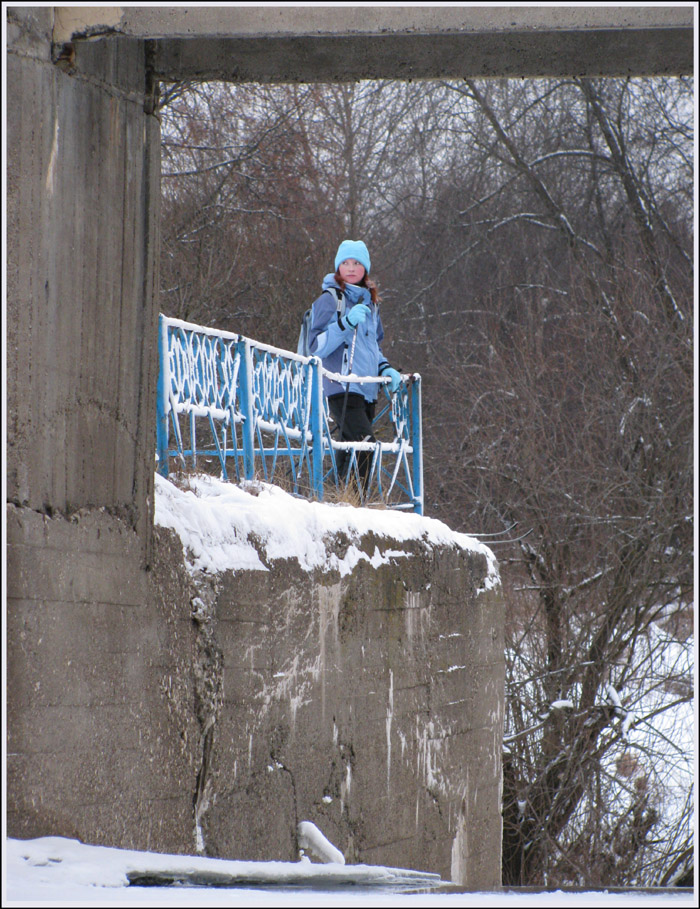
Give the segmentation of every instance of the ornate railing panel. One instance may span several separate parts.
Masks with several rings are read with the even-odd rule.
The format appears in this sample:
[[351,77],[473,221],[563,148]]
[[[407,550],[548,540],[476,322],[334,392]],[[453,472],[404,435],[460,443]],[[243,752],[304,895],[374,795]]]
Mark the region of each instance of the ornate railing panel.
[[[198,459],[204,459],[204,467],[217,462],[223,478],[252,479],[257,475],[266,481],[286,486],[295,494],[323,500],[326,488],[346,489],[351,484],[362,502],[423,512],[420,375],[403,376],[398,392],[386,398],[374,421],[376,442],[352,443],[336,441],[322,390],[323,365],[318,357],[307,358],[231,333],[161,316],[159,326],[159,371],[157,417],[157,447],[158,471],[167,477],[173,458],[183,467],[197,468]],[[371,459],[368,479],[361,483],[358,457],[365,451]],[[352,381],[387,383],[385,378],[352,376]],[[338,469],[338,454],[343,450],[349,453],[342,474]],[[346,382],[349,378],[326,373]]]

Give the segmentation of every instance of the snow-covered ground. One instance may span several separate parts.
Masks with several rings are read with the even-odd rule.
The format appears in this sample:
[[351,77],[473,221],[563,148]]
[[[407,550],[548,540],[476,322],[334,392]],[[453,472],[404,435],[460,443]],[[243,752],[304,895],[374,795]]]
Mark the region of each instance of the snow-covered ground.
[[[439,907],[558,906],[671,907],[696,906],[694,897],[686,893],[670,894],[586,892],[580,893],[468,893],[427,891],[422,893],[395,892],[406,885],[396,869],[359,865],[268,862],[237,862],[197,857],[169,856],[85,845],[74,840],[50,837],[33,840],[7,839],[3,853],[3,887],[2,906],[124,906],[167,907],[187,906],[286,907]],[[137,870],[185,875],[210,871],[235,875],[244,882],[239,887],[129,886],[127,873]],[[245,885],[244,880],[265,882],[254,887]]]

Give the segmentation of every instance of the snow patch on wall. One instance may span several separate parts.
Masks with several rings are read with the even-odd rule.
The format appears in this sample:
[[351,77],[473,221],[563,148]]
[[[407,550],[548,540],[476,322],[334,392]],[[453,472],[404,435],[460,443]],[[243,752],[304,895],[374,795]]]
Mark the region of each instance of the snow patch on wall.
[[387,793],[390,793],[391,758],[391,731],[394,709],[393,684],[393,671],[390,669],[389,694],[389,702],[387,707],[386,726],[387,750]]
[[453,884],[459,884],[465,882],[468,862],[467,847],[467,829],[465,811],[461,810],[457,826],[457,830],[453,841],[451,853],[451,880]]
[[259,697],[261,701],[259,715],[263,717],[274,703],[287,701],[289,705],[291,729],[295,728],[297,711],[302,707],[313,702],[312,694],[315,682],[320,672],[320,658],[300,664],[300,654],[295,654],[292,658],[286,661],[282,669],[273,675],[271,683],[264,679],[263,689]]
[[344,813],[346,805],[351,795],[352,783],[352,770],[350,762],[346,763],[346,769],[345,778],[341,780],[340,791],[340,797],[341,815]]
[[341,589],[339,584],[328,587],[317,587],[318,608],[319,659],[318,665],[319,671],[315,678],[321,682],[321,715],[325,720],[326,710],[326,681],[330,670],[336,668],[335,664],[339,650],[338,642],[339,634],[338,622],[339,614]]
[[443,748],[449,732],[433,720],[421,725],[420,718],[416,716],[415,735],[416,748],[415,755],[417,775],[423,779],[426,789],[439,792],[446,796],[450,794],[443,778],[441,764],[444,757]]
[[46,189],[49,194],[53,196],[55,189],[55,184],[56,164],[58,156],[59,144],[59,121],[57,116],[54,125],[54,131],[50,156],[45,183]]
[[406,632],[409,642],[412,644],[417,634],[421,639],[430,623],[431,615],[431,607],[430,600],[426,606],[422,605],[420,591],[414,591],[406,590],[404,598]]

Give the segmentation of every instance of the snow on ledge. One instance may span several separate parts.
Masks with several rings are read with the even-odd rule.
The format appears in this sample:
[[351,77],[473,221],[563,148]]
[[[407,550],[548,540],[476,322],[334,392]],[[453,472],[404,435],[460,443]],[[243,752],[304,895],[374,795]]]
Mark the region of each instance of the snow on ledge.
[[[487,574],[483,590],[500,585],[497,562],[491,550],[472,536],[453,531],[439,520],[396,510],[356,507],[315,502],[295,497],[273,485],[255,482],[243,487],[205,475],[188,476],[189,489],[184,490],[156,473],[155,478],[155,524],[176,530],[181,540],[190,572],[222,572],[228,570],[269,570],[261,558],[270,561],[295,558],[304,570],[339,571],[342,577],[350,573],[360,560],[368,560],[374,567],[410,553],[394,549],[381,554],[377,548],[371,558],[359,548],[361,537],[370,532],[396,542],[421,541],[431,546],[456,547],[487,556]],[[344,534],[352,542],[342,559],[328,550],[327,541],[336,534]]]

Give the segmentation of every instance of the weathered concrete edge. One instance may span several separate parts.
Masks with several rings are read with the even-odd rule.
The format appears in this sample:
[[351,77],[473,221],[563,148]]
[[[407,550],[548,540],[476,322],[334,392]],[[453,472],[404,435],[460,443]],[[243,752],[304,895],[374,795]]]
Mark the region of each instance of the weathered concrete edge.
[[329,7],[175,7],[54,7],[53,36],[56,43],[112,32],[144,38],[296,35],[301,36],[355,35],[365,36],[384,31],[400,34],[494,33],[516,31],[541,31],[642,28],[648,30],[672,26],[693,27],[693,5],[635,7],[629,4],[616,7],[606,5],[545,8],[535,6],[487,7],[454,7],[414,6],[366,7],[359,15],[357,8]]

